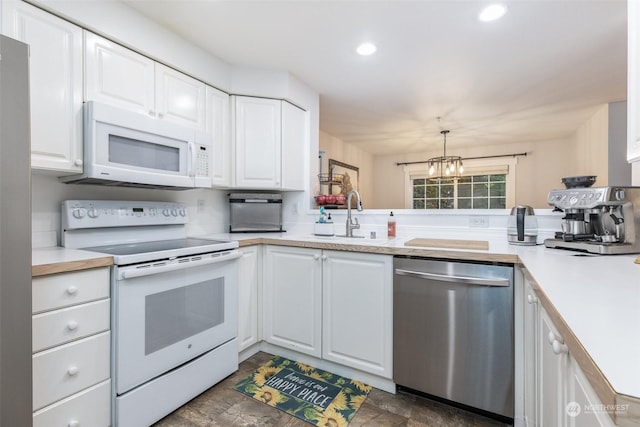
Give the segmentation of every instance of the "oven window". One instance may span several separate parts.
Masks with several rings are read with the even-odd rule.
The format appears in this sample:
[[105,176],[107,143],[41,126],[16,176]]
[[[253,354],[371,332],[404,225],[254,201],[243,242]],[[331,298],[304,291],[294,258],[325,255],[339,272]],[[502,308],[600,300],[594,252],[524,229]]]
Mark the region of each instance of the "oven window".
[[147,142],[110,134],[109,137],[109,162],[157,170],[178,172],[180,164],[180,148],[173,147],[160,144]]
[[220,277],[215,279],[146,296],[145,301],[145,356],[216,326],[224,323],[224,278]]

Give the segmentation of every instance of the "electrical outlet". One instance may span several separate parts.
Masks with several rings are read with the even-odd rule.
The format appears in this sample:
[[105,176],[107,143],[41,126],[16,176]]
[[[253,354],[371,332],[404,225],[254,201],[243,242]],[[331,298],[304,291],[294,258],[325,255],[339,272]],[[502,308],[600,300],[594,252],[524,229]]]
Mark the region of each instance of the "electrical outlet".
[[206,210],[205,201],[201,199],[200,199],[198,200],[197,201],[197,213],[204,213]]
[[469,226],[472,227],[489,227],[489,217],[485,216],[473,216],[469,218]]

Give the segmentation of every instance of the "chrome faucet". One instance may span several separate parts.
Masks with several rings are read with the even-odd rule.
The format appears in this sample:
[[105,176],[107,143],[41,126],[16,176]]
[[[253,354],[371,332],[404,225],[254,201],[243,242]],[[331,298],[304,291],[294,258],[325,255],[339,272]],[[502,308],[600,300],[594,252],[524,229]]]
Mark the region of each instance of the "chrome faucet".
[[362,236],[353,236],[353,230],[361,228],[356,217],[353,222],[351,217],[351,200],[353,195],[355,194],[357,199],[356,204],[357,211],[363,211],[360,194],[357,190],[353,189],[348,193],[346,203],[347,201],[347,208],[346,231],[346,237],[364,237]]

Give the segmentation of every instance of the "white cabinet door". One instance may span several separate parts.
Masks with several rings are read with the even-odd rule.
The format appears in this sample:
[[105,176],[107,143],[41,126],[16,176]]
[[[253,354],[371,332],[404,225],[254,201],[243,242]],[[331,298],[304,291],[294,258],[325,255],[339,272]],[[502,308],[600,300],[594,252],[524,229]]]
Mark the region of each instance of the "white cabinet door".
[[537,363],[538,347],[537,343],[538,335],[538,299],[529,282],[525,278],[524,289],[524,332],[523,336],[524,354],[524,412],[525,426],[529,427],[533,427],[537,426],[537,417],[538,409],[537,400],[538,396],[537,373],[536,369]]
[[309,162],[306,158],[307,134],[307,128],[306,119],[307,115],[305,111],[285,101],[282,101],[282,188],[288,190],[304,190],[307,179],[306,166]]
[[238,334],[239,352],[259,342],[260,338],[258,334],[259,327],[258,302],[259,276],[260,268],[258,245],[239,249],[242,255],[239,261],[238,288],[239,310]]
[[322,293],[321,249],[298,248],[279,246],[267,246],[264,253],[263,306],[263,335],[267,342],[317,357],[321,357]]
[[281,187],[281,107],[282,101],[270,99],[236,96],[234,100],[234,130],[235,152],[235,187],[259,189],[275,189]]
[[[563,338],[558,334],[546,312],[540,308],[539,315],[539,337],[538,341],[539,351],[538,367],[539,393],[538,401],[539,405],[539,421],[541,427],[554,427],[565,425],[567,416],[565,411],[566,393],[566,378],[568,354],[564,350]],[[554,352],[554,342],[556,348]]]
[[202,131],[205,131],[206,118],[205,111],[205,84],[195,79],[166,66],[156,63],[155,65],[156,103],[156,111],[158,118]]
[[212,185],[220,187],[231,187],[232,151],[229,129],[229,95],[212,87],[206,86],[206,97],[207,101],[206,105],[207,125],[206,131],[212,137]]
[[155,115],[155,64],[152,60],[131,50],[89,32],[85,31],[85,99],[97,101],[145,114]]
[[4,34],[30,45],[30,92],[32,169],[52,171],[60,175],[68,173],[81,173],[83,169],[82,130],[82,29],[72,24],[23,2],[11,1],[2,3],[2,26]]
[[349,252],[323,251],[323,358],[387,378],[392,378],[392,309],[393,289],[392,256]]
[[613,427],[614,423],[607,413],[600,410],[602,406],[600,401],[584,374],[573,357],[569,357],[569,361],[567,383],[567,403],[565,406],[567,409],[567,427]]

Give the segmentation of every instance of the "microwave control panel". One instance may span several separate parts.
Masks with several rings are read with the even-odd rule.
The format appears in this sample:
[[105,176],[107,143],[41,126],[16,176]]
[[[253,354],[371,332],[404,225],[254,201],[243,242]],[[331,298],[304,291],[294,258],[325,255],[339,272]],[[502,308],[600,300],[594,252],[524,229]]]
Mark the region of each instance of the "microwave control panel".
[[208,177],[210,168],[210,157],[209,155],[210,151],[208,147],[203,145],[196,145],[195,171],[195,177]]

